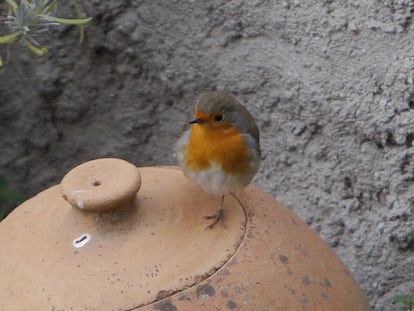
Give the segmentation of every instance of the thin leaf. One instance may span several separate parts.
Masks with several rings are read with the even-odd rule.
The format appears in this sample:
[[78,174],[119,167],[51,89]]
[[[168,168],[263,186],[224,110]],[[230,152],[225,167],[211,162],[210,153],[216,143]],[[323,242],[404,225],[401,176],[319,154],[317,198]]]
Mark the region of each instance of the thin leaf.
[[18,31],[11,34],[3,36],[0,36],[0,44],[3,43],[9,44],[10,43],[14,42],[17,38],[18,36],[22,34],[22,31]]
[[26,6],[27,7],[33,9],[34,7],[35,6],[28,1],[26,0],[21,0]]
[[393,297],[394,301],[399,302],[405,304],[407,301],[407,296],[403,295],[397,295]]
[[44,2],[45,2],[44,0],[40,0],[40,3],[35,7],[34,14],[36,16],[40,15],[44,7]]
[[78,18],[82,17],[81,16],[80,10],[76,0],[72,0],[71,3],[75,11],[77,19]]
[[23,201],[24,200],[24,196],[17,192],[7,189],[0,189],[0,201],[9,201],[19,203]]
[[1,55],[0,56],[0,67],[4,66],[3,65],[3,63]]
[[40,56],[41,56],[48,52],[47,48],[43,48],[37,47],[34,45],[28,40],[24,40],[24,43],[35,53]]
[[84,25],[79,25],[79,40],[80,44],[82,44],[84,40]]
[[[79,6],[76,0],[72,0],[72,6],[73,6],[76,13],[76,16],[79,20],[81,17],[81,13],[79,7]],[[79,41],[81,46],[84,40],[84,25],[78,25],[79,29]]]
[[73,25],[80,25],[85,24],[91,21],[92,20],[91,16],[90,18],[80,19],[72,19],[62,18],[51,16],[40,14],[39,17],[41,17],[47,20],[54,21],[62,24]]
[[[18,7],[15,1],[13,0],[7,0],[7,2],[10,7],[14,9]],[[8,15],[10,15],[9,13]]]
[[57,2],[54,0],[55,1],[51,1],[49,5],[48,4],[46,12],[49,13],[53,12],[54,8],[55,9]]
[[11,201],[19,203],[23,201],[24,199],[23,195],[20,194],[20,193],[9,189],[7,181],[5,177],[4,176],[0,176],[0,201]]

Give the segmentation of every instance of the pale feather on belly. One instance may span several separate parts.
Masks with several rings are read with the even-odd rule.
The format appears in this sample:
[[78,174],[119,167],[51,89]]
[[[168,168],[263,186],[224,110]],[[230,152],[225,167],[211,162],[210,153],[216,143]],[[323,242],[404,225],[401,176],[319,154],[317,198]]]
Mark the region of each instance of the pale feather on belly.
[[[179,139],[175,147],[176,156],[180,166],[184,174],[185,175],[199,185],[206,191],[213,194],[220,195],[238,192],[251,182],[251,180],[257,171],[260,163],[253,157],[250,162],[250,168],[251,166],[250,174],[234,175],[228,173],[224,173],[221,166],[214,162],[210,162],[210,167],[207,169],[197,170],[199,171],[187,169],[184,159],[184,149],[189,137],[189,131],[186,131]],[[250,150],[251,153],[254,150]]]
[[250,177],[248,179],[226,173],[223,173],[222,169],[216,164],[211,164],[210,168],[208,169],[197,171],[193,171],[187,170],[184,166],[183,171],[186,176],[193,180],[198,184],[206,191],[215,195],[219,195],[237,192],[241,190],[245,185],[249,183]]

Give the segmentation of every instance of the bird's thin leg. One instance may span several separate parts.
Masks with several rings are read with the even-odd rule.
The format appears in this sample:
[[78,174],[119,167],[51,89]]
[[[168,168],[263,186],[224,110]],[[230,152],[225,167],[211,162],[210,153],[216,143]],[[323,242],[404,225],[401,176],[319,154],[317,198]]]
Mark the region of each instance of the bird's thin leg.
[[243,204],[240,200],[233,191],[232,193],[230,193],[242,207],[245,209],[244,205]]
[[224,195],[222,195],[221,202],[221,204],[219,208],[215,214],[213,215],[205,216],[206,219],[214,219],[212,223],[205,228],[208,229],[212,229],[220,220],[220,223],[224,226],[223,220],[224,202]]

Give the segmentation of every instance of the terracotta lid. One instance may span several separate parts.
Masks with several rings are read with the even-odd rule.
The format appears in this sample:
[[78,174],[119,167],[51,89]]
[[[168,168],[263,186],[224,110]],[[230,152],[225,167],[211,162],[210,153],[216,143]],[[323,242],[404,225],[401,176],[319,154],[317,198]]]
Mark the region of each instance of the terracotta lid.
[[65,175],[61,182],[61,188],[62,196],[73,206],[81,209],[99,211],[121,208],[134,201],[136,195],[141,185],[141,177],[138,169],[133,165],[123,160],[108,158],[104,158],[98,160],[86,162],[73,169]]
[[224,225],[205,230],[209,222],[203,216],[213,214],[218,207],[219,199],[204,192],[184,177],[176,167],[148,167],[139,169],[142,176],[142,186],[137,195],[130,195],[139,189],[141,179],[135,166],[119,159],[99,159],[84,164],[66,174],[61,184],[50,188],[22,204],[0,224],[0,249],[5,250],[0,260],[0,310],[230,310],[370,310],[357,284],[340,261],[323,241],[293,213],[256,188],[250,185],[240,197],[241,204],[231,196],[225,198]]

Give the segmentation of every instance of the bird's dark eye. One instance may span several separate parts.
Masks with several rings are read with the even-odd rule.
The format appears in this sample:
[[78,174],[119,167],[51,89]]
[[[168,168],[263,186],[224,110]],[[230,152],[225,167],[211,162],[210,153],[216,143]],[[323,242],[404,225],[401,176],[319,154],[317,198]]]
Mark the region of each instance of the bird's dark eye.
[[219,114],[215,116],[214,119],[214,120],[218,122],[222,120],[223,119],[223,115]]

